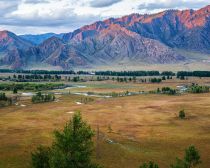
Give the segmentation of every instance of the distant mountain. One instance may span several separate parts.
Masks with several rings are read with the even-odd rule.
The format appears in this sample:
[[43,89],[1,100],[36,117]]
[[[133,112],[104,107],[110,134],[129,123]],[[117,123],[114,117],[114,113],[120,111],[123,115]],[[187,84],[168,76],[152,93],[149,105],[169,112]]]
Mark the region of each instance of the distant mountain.
[[72,38],[82,39],[93,36],[102,30],[107,28],[111,25],[116,24],[140,35],[144,37],[157,40],[173,48],[179,48],[183,49],[199,51],[204,52],[210,52],[210,5],[198,10],[186,10],[182,11],[176,10],[169,10],[155,14],[149,15],[132,14],[121,18],[111,18],[104,21],[100,21],[95,23],[91,25],[85,26],[71,33],[64,34],[63,38],[66,41],[71,41]]
[[29,42],[17,36],[13,33],[8,31],[0,31],[0,64],[5,65],[7,65],[12,68],[16,68],[23,67],[25,66],[24,61],[23,55],[27,49],[33,46],[30,42]]
[[92,64],[107,65],[113,64],[117,64],[121,62],[130,63],[136,62],[155,63],[161,63],[159,64],[168,63],[173,63],[184,60],[184,57],[177,54],[171,49],[158,41],[151,39],[146,38],[119,25],[115,24],[111,24],[108,28],[100,30],[100,31],[95,33],[95,35],[90,34],[90,36],[85,37],[81,37],[81,34],[78,34],[78,36],[74,36],[69,42],[69,44],[82,53],[87,56],[88,59],[92,61]]
[[88,64],[89,62],[85,56],[73,47],[68,45],[65,43],[60,39],[56,37],[51,37],[51,38],[45,41],[40,45],[36,48],[38,48],[39,55],[41,58],[41,62],[49,64],[55,66],[60,66],[64,69],[69,69],[76,66],[83,66]]
[[58,36],[54,34],[49,34],[34,36],[21,36],[19,37],[12,33],[6,32],[6,36],[4,31],[0,33],[1,44],[0,51],[0,64],[9,66],[12,68],[23,68],[30,63],[42,63],[54,66],[59,66],[64,69],[68,69],[77,67],[118,66],[122,63],[125,65],[140,64],[146,63],[149,64],[170,64],[183,62],[189,59],[185,55],[181,55],[175,52],[175,49],[180,49],[188,51],[194,51],[202,53],[210,53],[210,6],[207,6],[199,10],[186,10],[182,11],[176,10],[170,10],[150,15],[133,14],[119,18],[111,18],[103,21],[99,21],[76,30],[75,31]]
[[47,33],[46,34],[32,35],[31,34],[21,35],[19,36],[26,40],[36,45],[39,45],[40,44],[46,40],[52,37],[57,37],[62,39],[63,35],[63,34]]

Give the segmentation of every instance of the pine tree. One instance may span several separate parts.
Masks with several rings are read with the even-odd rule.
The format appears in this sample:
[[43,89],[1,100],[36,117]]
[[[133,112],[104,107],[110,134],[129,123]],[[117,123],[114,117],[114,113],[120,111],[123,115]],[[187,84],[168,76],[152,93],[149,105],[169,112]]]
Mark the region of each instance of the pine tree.
[[[80,113],[75,113],[72,119],[66,125],[63,130],[64,131],[55,131],[55,139],[53,143],[51,148],[49,148],[50,153],[49,151],[47,154],[46,150],[41,150],[38,148],[37,152],[33,153],[32,156],[33,166],[34,168],[38,168],[38,166],[40,166],[39,168],[95,168],[99,167],[91,162],[91,156],[93,149],[93,143],[92,138],[94,135],[93,131],[87,123],[83,121]],[[44,167],[44,165],[48,165],[50,167]]]

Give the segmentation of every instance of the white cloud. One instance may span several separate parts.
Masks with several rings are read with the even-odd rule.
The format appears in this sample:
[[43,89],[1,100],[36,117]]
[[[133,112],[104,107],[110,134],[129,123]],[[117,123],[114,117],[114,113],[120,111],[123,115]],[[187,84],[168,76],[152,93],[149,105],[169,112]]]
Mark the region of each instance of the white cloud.
[[101,8],[109,6],[113,6],[112,5],[117,3],[123,0],[96,0],[98,1],[92,0],[90,3],[91,6],[94,7]]
[[205,0],[174,0],[150,0],[152,1],[143,2],[139,5],[139,9],[155,10],[160,9],[184,9],[188,8],[195,9],[199,8],[208,4],[209,3]]
[[129,14],[134,13],[152,13],[163,10],[172,8],[181,9],[188,8],[192,8],[196,9],[207,5],[209,0],[153,0],[0,0],[0,29],[8,29],[20,34],[34,32],[32,33],[55,32],[69,32],[85,24],[89,24],[95,21],[108,18],[109,17],[118,17]]

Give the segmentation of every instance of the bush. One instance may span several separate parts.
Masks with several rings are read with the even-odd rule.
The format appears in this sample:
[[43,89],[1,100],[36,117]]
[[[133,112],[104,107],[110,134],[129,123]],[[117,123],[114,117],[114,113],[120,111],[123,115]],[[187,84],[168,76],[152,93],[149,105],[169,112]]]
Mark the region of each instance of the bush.
[[15,87],[14,86],[13,93],[16,94],[18,93],[18,89]]
[[12,99],[7,97],[5,93],[0,93],[0,107],[3,107],[8,106],[12,104]]
[[155,163],[151,161],[149,163],[145,163],[140,166],[139,168],[159,168],[159,166]]
[[184,109],[183,111],[182,109],[179,113],[179,117],[180,119],[184,119],[186,117]]
[[201,163],[199,151],[194,147],[196,146],[191,145],[193,146],[191,146],[187,149],[185,151],[185,155],[184,159],[188,166],[188,167],[192,167],[196,166]]
[[38,147],[36,152],[32,153],[32,164],[34,168],[50,168],[49,164],[50,148],[41,146],[39,147]]
[[162,76],[162,80],[166,80],[166,77],[164,76]]
[[150,81],[152,83],[158,83],[162,82],[162,79],[158,78],[151,78]]
[[208,93],[209,91],[209,87],[207,86],[201,86],[193,84],[193,85],[188,88],[188,92],[191,93]]
[[176,94],[176,90],[169,87],[163,87],[162,90],[163,95],[164,94],[175,95]]
[[185,151],[185,155],[183,160],[178,158],[176,159],[176,163],[173,165],[171,165],[171,168],[191,168],[195,167],[201,163],[200,156],[199,152],[198,151],[195,147],[195,146],[192,145],[188,147]]
[[7,98],[5,93],[0,93],[0,100],[7,101],[9,99]]
[[39,91],[36,95],[32,96],[32,102],[35,103],[50,102],[55,100],[55,96],[52,94],[43,94],[40,92]]

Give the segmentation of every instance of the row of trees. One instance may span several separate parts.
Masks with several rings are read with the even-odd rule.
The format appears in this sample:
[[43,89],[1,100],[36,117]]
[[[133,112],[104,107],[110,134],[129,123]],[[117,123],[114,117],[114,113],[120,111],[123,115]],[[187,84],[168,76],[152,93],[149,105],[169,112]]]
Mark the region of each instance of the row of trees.
[[56,89],[64,87],[64,84],[52,83],[0,83],[0,90],[13,91],[14,91],[14,87],[17,90],[49,90]]
[[179,71],[178,73],[177,71],[177,76],[178,78],[182,76],[188,76],[203,77],[210,77],[210,71]]
[[[158,71],[118,71],[120,72],[114,71],[99,71],[94,73],[96,74],[94,75],[111,76],[175,76],[176,74],[174,72],[170,71],[163,71],[162,73]],[[183,76],[187,76],[204,77],[210,77],[210,71],[178,71],[177,73],[177,77],[179,78]]]
[[94,75],[109,76],[159,76],[160,74],[160,72],[158,71],[122,71],[116,72],[118,71],[99,71],[94,73],[96,74]]
[[76,74],[75,72],[71,70],[69,71],[56,71],[40,70],[21,70],[15,69],[17,70],[7,69],[0,69],[0,73],[15,73],[30,74]]
[[[62,131],[55,131],[54,136],[54,141],[50,147],[46,147],[42,146],[38,147],[36,151],[32,153],[32,166],[35,168],[99,168],[100,166],[92,162],[91,158],[93,151],[93,143],[92,139],[94,135],[93,131],[87,123],[83,121],[80,113],[75,113],[72,119],[67,123]],[[170,166],[172,168],[193,168],[200,164],[201,162],[199,151],[193,145],[185,150],[185,155],[183,159],[177,158],[175,163]],[[159,168],[158,164],[154,163],[155,162],[150,161],[139,166],[139,168]]]
[[61,76],[57,75],[52,75],[48,74],[42,75],[38,74],[24,75],[18,75],[14,74],[13,77],[13,79],[24,80],[61,80]]
[[33,103],[37,103],[50,102],[55,100],[55,98],[54,94],[43,94],[40,92],[39,91],[36,95],[32,96],[32,101]]
[[171,71],[163,71],[162,73],[158,71],[97,71],[96,70],[95,75],[108,76],[175,76],[175,73]]
[[179,71],[175,74],[174,72],[170,71],[165,71],[161,72],[157,71],[99,71],[93,72],[81,71],[77,71],[77,72],[72,70],[66,71],[57,71],[39,70],[18,70],[4,69],[0,69],[0,73],[12,73],[31,74],[58,74],[56,75],[63,74],[69,74],[88,75],[93,75],[112,76],[175,76],[177,73],[177,77],[183,76],[187,76],[206,77],[210,77],[210,71]]

